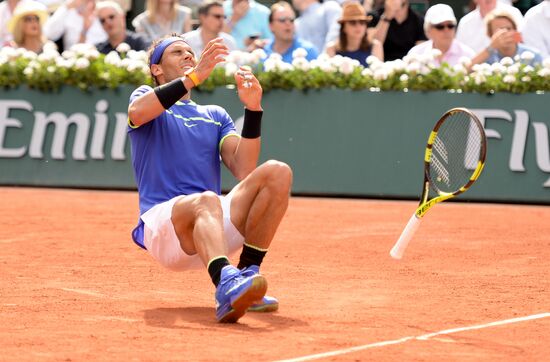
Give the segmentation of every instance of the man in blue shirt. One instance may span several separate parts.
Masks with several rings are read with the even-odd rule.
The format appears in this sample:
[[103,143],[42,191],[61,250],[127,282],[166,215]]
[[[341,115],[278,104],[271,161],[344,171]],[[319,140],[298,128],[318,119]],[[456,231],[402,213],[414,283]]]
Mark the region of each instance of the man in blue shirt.
[[[218,106],[200,106],[190,100],[190,90],[205,80],[217,64],[224,61],[229,50],[220,37],[207,43],[198,63],[190,46],[179,36],[172,35],[155,42],[150,51],[149,61],[151,74],[157,87],[141,86],[132,93],[128,110],[129,122],[128,132],[131,142],[133,167],[139,193],[140,219],[132,234],[133,240],[162,265],[176,271],[187,270],[201,264],[206,267],[216,288],[216,317],[219,322],[235,322],[249,310],[268,311],[277,309],[278,303],[275,298],[265,297],[268,282],[258,271],[288,204],[292,173],[288,165],[277,161],[269,161],[256,168],[260,150],[261,119],[263,111],[261,104],[262,92],[261,86],[249,69],[241,68],[235,75],[239,98],[245,107],[242,135],[237,134],[232,120],[225,110]],[[220,174],[221,160],[240,182],[227,196],[221,196]],[[242,249],[238,266],[229,265],[228,254]]]
[[295,31],[295,14],[290,4],[284,1],[281,1],[272,5],[269,19],[270,29],[274,35],[273,39],[268,41],[264,49],[268,58],[271,53],[277,53],[281,55],[283,62],[292,63],[293,59],[293,53],[296,49],[301,48],[305,50],[306,54],[305,58],[309,61],[318,58],[318,53],[316,49],[311,43],[296,36]]
[[227,20],[224,31],[231,34],[234,38],[239,49],[244,50],[256,39],[271,39],[272,35],[268,25],[268,19],[270,12],[267,7],[252,0],[226,0],[224,3],[224,10]]

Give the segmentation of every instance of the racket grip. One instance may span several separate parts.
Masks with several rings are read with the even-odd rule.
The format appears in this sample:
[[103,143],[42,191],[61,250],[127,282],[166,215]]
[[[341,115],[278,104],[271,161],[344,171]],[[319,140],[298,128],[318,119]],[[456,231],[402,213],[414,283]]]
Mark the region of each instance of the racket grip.
[[417,217],[416,214],[413,214],[402,233],[398,240],[390,252],[390,256],[395,259],[401,259],[407,246],[417,230],[420,223],[420,218]]

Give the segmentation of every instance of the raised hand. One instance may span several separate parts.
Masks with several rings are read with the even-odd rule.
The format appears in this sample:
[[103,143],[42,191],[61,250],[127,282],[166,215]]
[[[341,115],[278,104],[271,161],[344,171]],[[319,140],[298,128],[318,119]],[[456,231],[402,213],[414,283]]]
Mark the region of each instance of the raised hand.
[[234,75],[237,87],[238,94],[241,101],[248,110],[255,111],[259,111],[263,110],[261,104],[262,97],[263,91],[261,86],[258,80],[251,71],[250,67],[242,66]]
[[207,43],[195,67],[195,72],[201,83],[208,77],[216,65],[220,63],[225,61],[225,57],[229,54],[229,49],[223,42],[223,38],[216,38]]

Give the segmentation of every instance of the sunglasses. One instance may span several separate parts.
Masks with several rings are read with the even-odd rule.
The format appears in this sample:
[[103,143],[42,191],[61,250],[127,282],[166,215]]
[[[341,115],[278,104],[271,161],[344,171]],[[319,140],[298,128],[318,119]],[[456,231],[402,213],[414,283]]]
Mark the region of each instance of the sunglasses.
[[39,22],[39,17],[35,15],[28,15],[30,16],[25,16],[23,17],[23,21],[26,23],[35,22]]
[[367,25],[367,21],[365,20],[350,20],[345,22],[346,23],[352,26],[363,25]]
[[456,25],[454,24],[435,24],[437,25],[432,25],[432,27],[438,30],[444,30],[446,28],[450,30],[452,30],[456,28]]
[[294,17],[280,17],[282,18],[273,19],[276,21],[280,23],[285,23],[289,22],[290,23],[294,23],[295,19]]
[[103,18],[99,18],[101,24],[103,25],[108,20],[112,21],[116,16],[115,14],[112,14],[108,16]]
[[222,14],[208,14],[211,16],[217,19],[217,20],[221,20],[226,18],[226,16]]

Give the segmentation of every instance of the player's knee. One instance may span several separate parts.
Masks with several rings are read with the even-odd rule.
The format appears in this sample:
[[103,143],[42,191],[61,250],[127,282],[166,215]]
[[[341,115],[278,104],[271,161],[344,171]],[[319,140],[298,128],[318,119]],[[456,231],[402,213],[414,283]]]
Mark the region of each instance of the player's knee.
[[268,160],[264,165],[268,174],[267,180],[270,187],[284,194],[288,194],[290,190],[292,182],[292,171],[289,165],[283,162],[275,160]]
[[221,202],[217,194],[213,192],[209,191],[205,191],[197,196],[194,201],[196,214],[198,215],[206,213],[216,215],[221,215],[222,211]]

